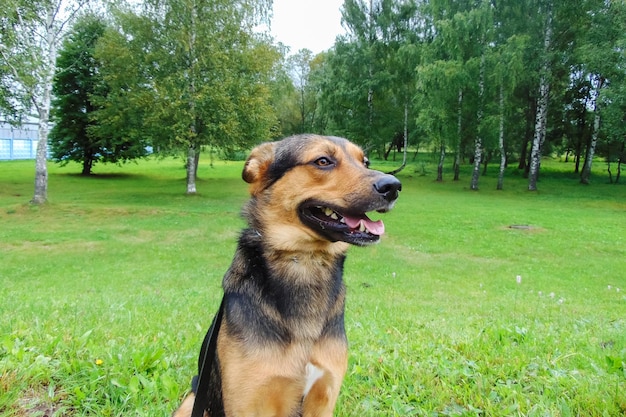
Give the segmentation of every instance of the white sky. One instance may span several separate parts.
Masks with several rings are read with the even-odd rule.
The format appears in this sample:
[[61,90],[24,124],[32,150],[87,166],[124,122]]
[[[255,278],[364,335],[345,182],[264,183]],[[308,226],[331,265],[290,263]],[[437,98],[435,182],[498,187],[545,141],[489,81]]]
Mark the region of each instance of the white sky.
[[290,47],[290,54],[295,54],[298,50],[306,48],[316,54],[331,48],[334,44],[336,36],[345,32],[341,26],[341,16],[340,9],[343,4],[343,0],[273,0],[273,16],[271,26],[271,33],[277,42],[281,42]]

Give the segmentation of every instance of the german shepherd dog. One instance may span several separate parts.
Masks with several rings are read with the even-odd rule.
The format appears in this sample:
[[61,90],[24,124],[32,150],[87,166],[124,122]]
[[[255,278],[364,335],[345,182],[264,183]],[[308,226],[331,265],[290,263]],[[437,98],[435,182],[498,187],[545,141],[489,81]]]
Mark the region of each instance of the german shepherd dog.
[[342,279],[344,259],[349,245],[365,246],[378,242],[384,231],[383,222],[369,219],[365,212],[388,212],[394,205],[402,185],[394,176],[368,169],[369,162],[359,147],[343,138],[312,135],[299,135],[257,146],[246,161],[242,176],[249,185],[251,197],[242,212],[249,225],[241,234],[232,264],[223,279],[223,317],[215,325],[219,329],[214,356],[211,360],[209,392],[191,392],[173,417],[190,417],[195,395],[208,397],[208,405],[203,408],[205,417],[327,417],[332,415],[347,366],[347,341],[344,326],[345,287]]

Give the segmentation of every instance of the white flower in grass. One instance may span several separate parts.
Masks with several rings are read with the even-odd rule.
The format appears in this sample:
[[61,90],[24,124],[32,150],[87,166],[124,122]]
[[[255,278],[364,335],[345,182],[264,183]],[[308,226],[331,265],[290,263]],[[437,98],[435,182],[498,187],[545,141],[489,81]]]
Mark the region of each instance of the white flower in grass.
[[521,275],[517,275],[516,278],[516,280],[517,284],[521,284],[522,280],[522,279]]
[[609,284],[607,287],[608,290],[611,290],[612,288],[611,284],[610,286]]
[[555,297],[555,293],[553,292],[552,291],[549,295],[550,298],[554,298]]

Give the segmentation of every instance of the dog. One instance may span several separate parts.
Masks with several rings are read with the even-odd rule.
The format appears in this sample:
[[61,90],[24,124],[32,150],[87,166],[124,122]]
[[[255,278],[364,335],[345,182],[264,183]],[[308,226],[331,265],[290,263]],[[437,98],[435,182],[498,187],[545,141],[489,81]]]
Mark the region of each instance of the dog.
[[369,162],[361,148],[343,138],[307,134],[288,137],[280,141],[264,143],[253,149],[244,166],[242,177],[249,184],[250,198],[242,212],[249,225],[240,235],[234,259],[223,279],[223,315],[213,322],[218,333],[215,352],[210,359],[210,384],[207,391],[198,393],[196,385],[172,417],[191,417],[195,397],[202,395],[208,399],[203,409],[204,417],[331,417],[347,367],[347,341],[344,323],[345,286],[342,277],[346,251],[350,245],[365,246],[378,242],[385,229],[381,220],[373,221],[365,214],[373,211],[383,213],[392,210],[402,186],[396,177],[368,168]]

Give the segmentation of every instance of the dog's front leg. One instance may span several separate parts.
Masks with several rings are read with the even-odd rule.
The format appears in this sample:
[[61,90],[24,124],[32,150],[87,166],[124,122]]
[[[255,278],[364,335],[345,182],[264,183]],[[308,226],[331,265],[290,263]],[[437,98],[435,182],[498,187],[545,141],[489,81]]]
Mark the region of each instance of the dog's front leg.
[[[173,413],[172,417],[190,417],[192,413],[195,397],[193,393],[190,393],[184,400],[178,409]],[[203,416],[206,417],[210,417],[206,411]]]
[[303,404],[303,417],[331,417],[333,413],[342,382],[347,368],[347,344],[345,339],[337,338],[325,338],[316,344],[313,350],[310,363],[307,367],[307,377],[308,377]]

